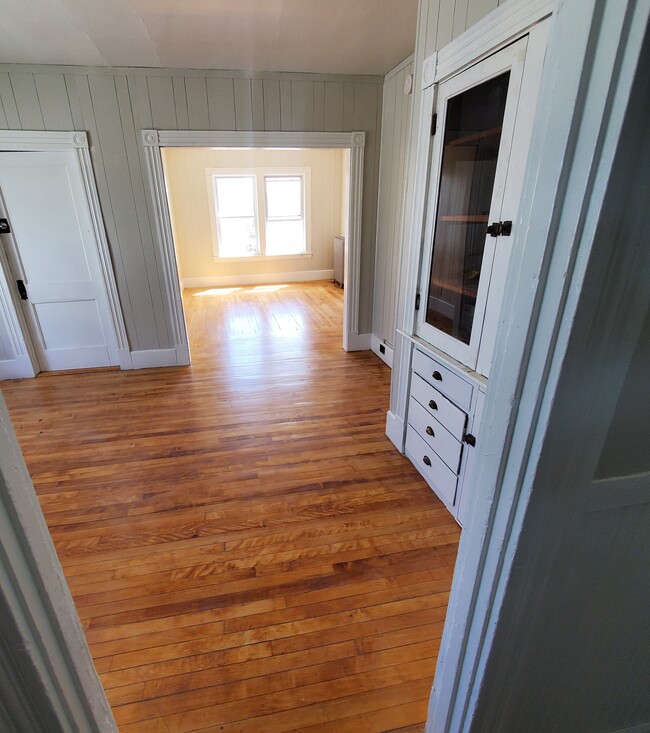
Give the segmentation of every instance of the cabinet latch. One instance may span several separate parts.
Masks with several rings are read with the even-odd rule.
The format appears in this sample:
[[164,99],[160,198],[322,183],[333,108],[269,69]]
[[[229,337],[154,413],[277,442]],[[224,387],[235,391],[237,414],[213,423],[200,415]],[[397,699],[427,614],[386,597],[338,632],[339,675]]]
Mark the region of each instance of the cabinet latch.
[[473,447],[475,447],[476,443],[476,439],[474,435],[467,433],[466,433],[463,439],[465,443]]
[[415,303],[415,310],[418,311],[420,307],[420,293],[418,293],[416,294]]
[[501,221],[499,222],[494,222],[487,227],[486,233],[492,237],[505,236],[510,236],[512,229],[512,221]]

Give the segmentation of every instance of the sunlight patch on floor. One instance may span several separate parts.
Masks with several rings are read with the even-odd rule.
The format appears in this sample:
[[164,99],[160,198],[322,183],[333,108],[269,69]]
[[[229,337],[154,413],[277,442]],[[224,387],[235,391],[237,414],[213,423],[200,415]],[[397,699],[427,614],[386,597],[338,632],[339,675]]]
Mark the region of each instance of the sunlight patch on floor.
[[242,289],[239,287],[234,287],[232,288],[213,288],[192,294],[192,297],[197,297],[219,295],[227,295]]

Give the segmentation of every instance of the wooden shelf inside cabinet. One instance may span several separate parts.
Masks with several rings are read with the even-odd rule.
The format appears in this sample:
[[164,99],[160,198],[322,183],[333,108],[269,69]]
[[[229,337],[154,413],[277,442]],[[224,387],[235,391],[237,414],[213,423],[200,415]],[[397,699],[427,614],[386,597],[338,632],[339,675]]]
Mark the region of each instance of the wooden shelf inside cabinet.
[[483,139],[496,136],[501,134],[502,128],[501,126],[490,129],[468,134],[446,143],[449,146],[460,146],[479,141]]
[[488,223],[488,215],[444,215],[441,217],[441,221],[446,222],[474,223]]
[[477,289],[466,288],[446,282],[437,280],[431,280],[431,287],[432,289],[436,287],[472,298],[476,299],[477,293]]

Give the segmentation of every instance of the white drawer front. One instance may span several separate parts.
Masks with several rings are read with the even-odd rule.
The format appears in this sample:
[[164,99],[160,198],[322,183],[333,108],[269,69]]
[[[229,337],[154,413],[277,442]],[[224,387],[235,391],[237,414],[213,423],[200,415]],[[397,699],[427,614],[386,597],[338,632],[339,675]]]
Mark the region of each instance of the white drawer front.
[[411,386],[411,396],[442,424],[459,441],[463,439],[467,415],[458,408],[439,392],[413,372]]
[[449,468],[457,474],[459,469],[462,445],[457,439],[423,407],[415,399],[410,400],[408,422],[445,463]]
[[472,386],[443,364],[415,348],[413,356],[413,370],[458,406],[466,410],[470,407],[472,392]]
[[416,432],[410,425],[407,430],[406,447],[406,454],[434,491],[449,508],[453,507],[456,491],[457,477]]

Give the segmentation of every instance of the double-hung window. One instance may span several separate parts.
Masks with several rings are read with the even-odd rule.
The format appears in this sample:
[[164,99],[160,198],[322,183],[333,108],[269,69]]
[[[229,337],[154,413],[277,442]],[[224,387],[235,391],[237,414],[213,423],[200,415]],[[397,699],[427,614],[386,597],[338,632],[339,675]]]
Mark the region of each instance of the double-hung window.
[[258,169],[242,171],[222,170],[208,170],[209,186],[213,201],[214,223],[214,256],[219,259],[234,259],[251,257],[310,256],[310,248],[308,224],[309,173],[308,169]]

